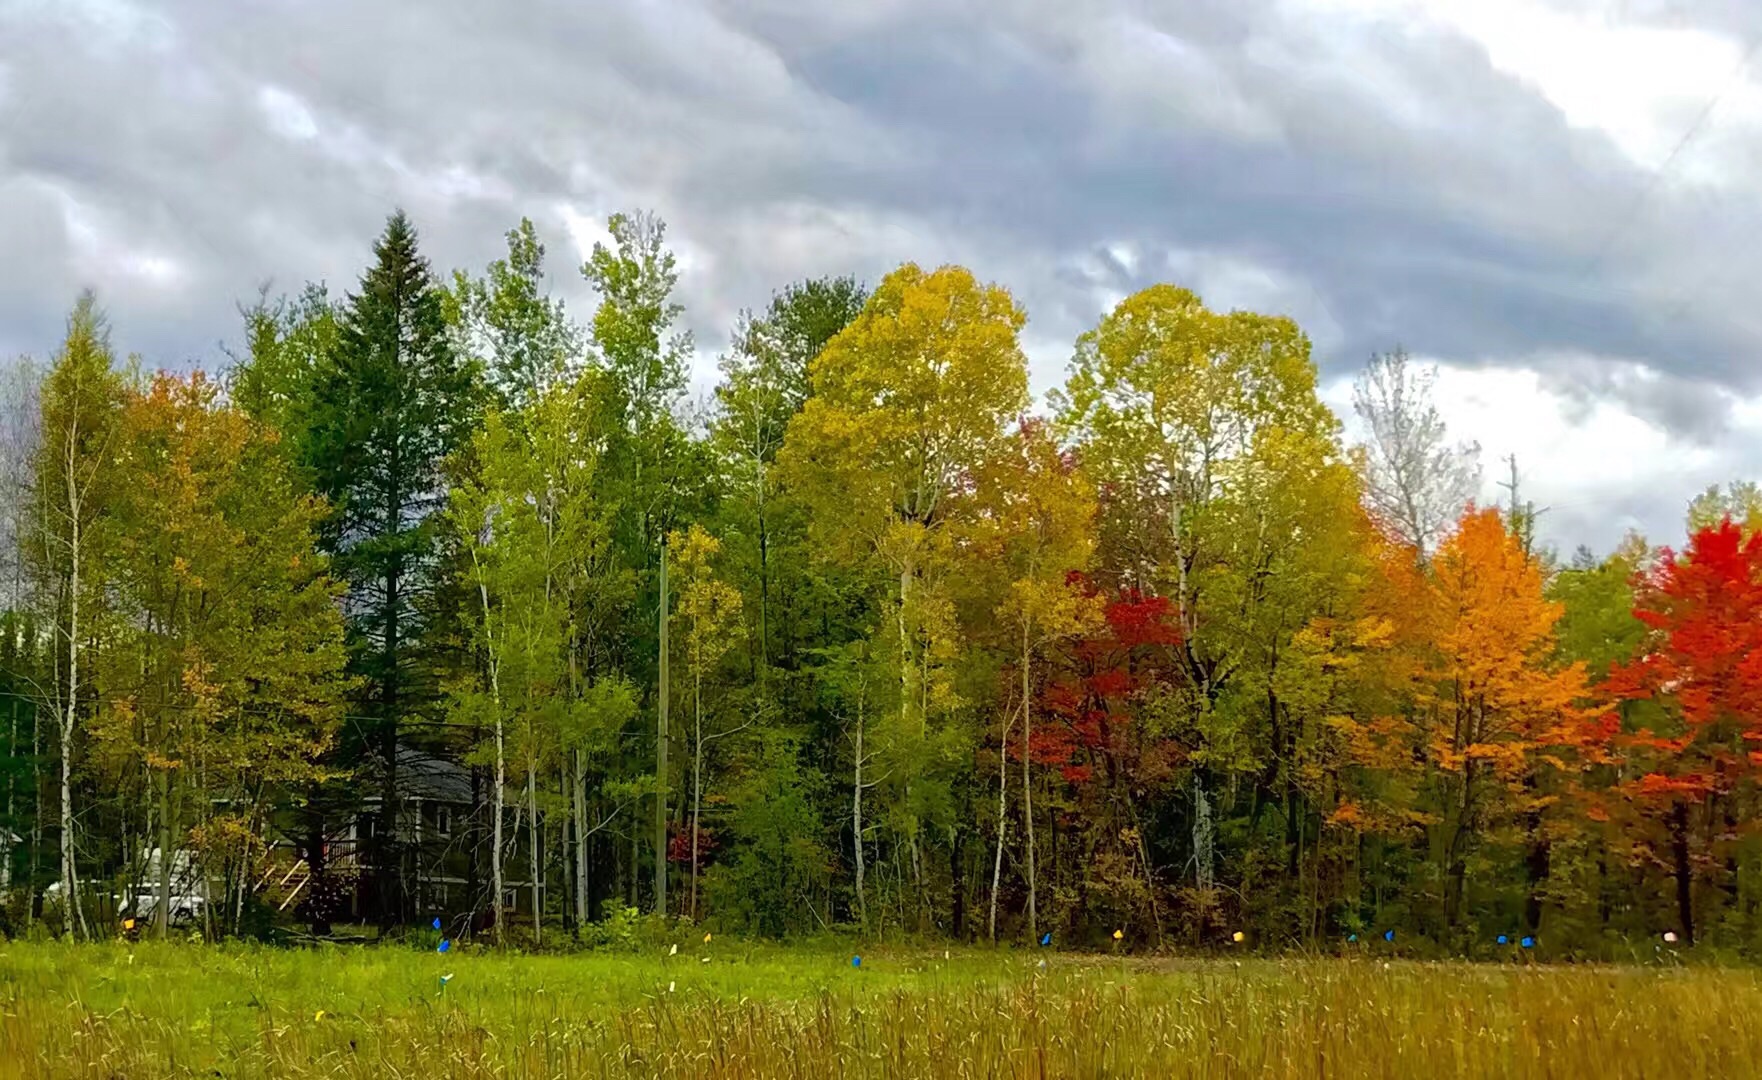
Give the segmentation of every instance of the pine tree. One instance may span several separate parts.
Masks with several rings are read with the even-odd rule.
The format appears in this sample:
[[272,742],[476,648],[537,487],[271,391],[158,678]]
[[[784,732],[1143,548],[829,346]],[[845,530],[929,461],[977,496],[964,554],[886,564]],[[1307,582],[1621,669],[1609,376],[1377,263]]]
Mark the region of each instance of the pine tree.
[[352,730],[355,753],[376,759],[380,782],[379,820],[370,853],[381,925],[388,927],[403,915],[397,835],[397,748],[403,722],[428,710],[437,700],[434,660],[426,648],[426,602],[434,596],[440,577],[435,521],[446,500],[441,464],[469,435],[477,395],[475,373],[450,347],[441,294],[409,219],[400,211],[392,215],[374,250],[377,259],[343,307],[336,343],[317,374],[303,456],[316,490],[335,508],[321,535],[337,576],[346,582],[352,672],[362,679],[352,711],[371,718],[364,730]]

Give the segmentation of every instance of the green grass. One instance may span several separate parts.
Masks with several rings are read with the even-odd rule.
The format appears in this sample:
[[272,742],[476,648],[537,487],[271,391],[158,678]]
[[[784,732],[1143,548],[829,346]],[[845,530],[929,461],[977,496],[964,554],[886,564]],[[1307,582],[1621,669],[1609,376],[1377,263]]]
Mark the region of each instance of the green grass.
[[1080,955],[1031,953],[928,949],[877,949],[853,970],[848,953],[716,942],[681,946],[678,956],[600,953],[522,956],[459,949],[448,955],[393,947],[304,950],[164,944],[0,944],[0,1077],[264,1077],[933,1076],[1166,1077],[1733,1076],[1762,1075],[1762,978],[1749,969],[1491,965],[1326,958],[1125,960]]

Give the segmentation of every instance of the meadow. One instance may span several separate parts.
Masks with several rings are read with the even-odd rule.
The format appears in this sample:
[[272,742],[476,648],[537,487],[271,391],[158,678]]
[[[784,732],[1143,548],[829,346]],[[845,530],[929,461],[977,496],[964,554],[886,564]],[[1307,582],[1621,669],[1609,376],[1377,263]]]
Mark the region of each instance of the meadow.
[[1679,965],[1617,966],[1413,961],[1367,953],[1354,957],[1141,958],[973,949],[898,948],[865,952],[860,967],[836,947],[790,948],[694,940],[676,953],[540,955],[389,947],[301,949],[156,943],[0,944],[0,1077],[826,1077],[1163,1077],[1740,1076],[1762,1072],[1762,978],[1753,970]]

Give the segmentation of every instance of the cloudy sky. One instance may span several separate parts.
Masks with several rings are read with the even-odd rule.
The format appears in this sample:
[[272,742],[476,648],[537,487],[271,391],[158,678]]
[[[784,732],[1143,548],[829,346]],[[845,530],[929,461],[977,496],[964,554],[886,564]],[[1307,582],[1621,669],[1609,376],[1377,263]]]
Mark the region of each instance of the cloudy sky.
[[122,346],[163,367],[214,366],[258,284],[351,286],[390,207],[409,210],[438,269],[482,268],[520,215],[532,216],[549,242],[556,289],[586,314],[589,296],[574,269],[614,209],[649,206],[669,221],[704,379],[735,315],[801,275],[850,272],[872,281],[900,261],[961,262],[1011,287],[1031,313],[1025,340],[1041,390],[1060,380],[1073,338],[1126,292],[1160,279],[1191,286],[1212,304],[1292,314],[1311,334],[1329,401],[1349,414],[1349,377],[1370,352],[1399,344],[1441,366],[1441,404],[1455,434],[1483,445],[1490,486],[1504,454],[1516,453],[1551,542],[1607,549],[1629,526],[1672,539],[1688,496],[1706,484],[1762,473],[1762,186],[1762,4],[1730,0],[594,0],[493,4],[470,0],[364,4],[342,0],[0,0],[0,353],[49,353],[77,289],[96,286]]

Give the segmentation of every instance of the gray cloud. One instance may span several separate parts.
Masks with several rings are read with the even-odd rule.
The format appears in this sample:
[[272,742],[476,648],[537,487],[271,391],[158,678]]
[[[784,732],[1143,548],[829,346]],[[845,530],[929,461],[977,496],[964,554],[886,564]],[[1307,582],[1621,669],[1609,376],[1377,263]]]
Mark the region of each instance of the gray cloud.
[[[519,215],[533,216],[549,240],[558,289],[586,311],[567,223],[646,205],[666,216],[687,262],[683,296],[702,347],[718,348],[736,311],[803,273],[852,272],[873,280],[900,260],[960,260],[1014,288],[1028,310],[1038,386],[1056,381],[1068,344],[1114,296],[1170,276],[1222,303],[1290,311],[1311,330],[1324,369],[1339,374],[1393,343],[1465,364],[1540,364],[1550,387],[1585,403],[1608,399],[1692,440],[1718,440],[1731,391],[1756,391],[1762,315],[1742,294],[1761,267],[1762,201],[1736,189],[1657,182],[1599,131],[1575,126],[1535,89],[1496,69],[1480,45],[1451,33],[1269,0],[943,3],[938,0],[699,0],[491,5],[455,0],[386,7],[324,2],[0,0],[0,350],[47,352],[78,287],[98,285],[121,343],[168,367],[218,360],[215,340],[237,335],[233,306],[266,278],[289,290],[311,277],[350,287],[389,208],[410,209],[438,268],[483,266]],[[1698,26],[1736,38],[1762,30],[1753,4],[1630,2],[1633,25]],[[1759,153],[1742,135],[1722,134],[1720,159],[1739,169]]]

